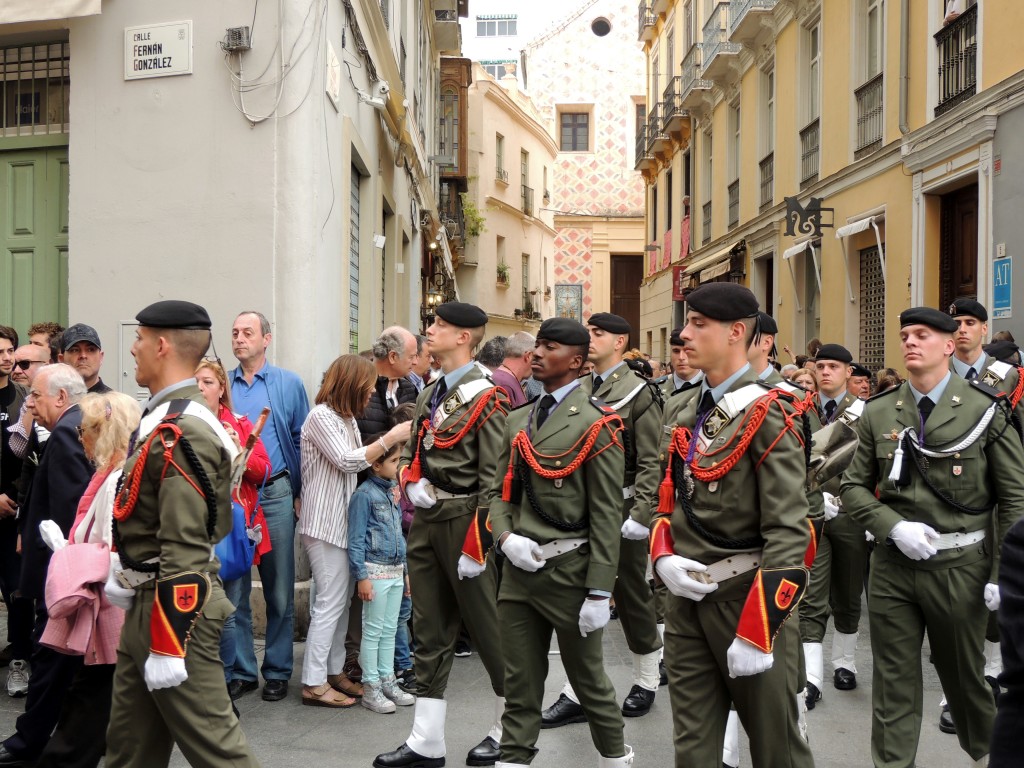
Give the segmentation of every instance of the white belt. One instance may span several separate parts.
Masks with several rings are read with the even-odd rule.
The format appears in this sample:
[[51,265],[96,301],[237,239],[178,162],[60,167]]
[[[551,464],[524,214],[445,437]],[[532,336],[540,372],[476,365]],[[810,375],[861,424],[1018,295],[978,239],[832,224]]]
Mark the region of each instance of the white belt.
[[977,530],[977,531],[965,533],[957,532],[940,534],[937,542],[933,544],[937,550],[944,550],[960,548],[983,541],[986,537],[987,532],[984,530]]
[[435,486],[432,486],[432,491],[436,500],[448,500],[453,499],[468,498],[472,496],[476,496],[478,494],[472,493],[463,493],[459,494],[447,492],[440,489]]
[[634,485],[622,488],[622,495],[624,500],[627,500],[636,497],[636,486]]
[[707,577],[713,582],[718,583],[751,571],[757,569],[760,565],[762,553],[758,551],[737,554],[710,564],[705,572],[696,575],[700,577]]
[[556,540],[540,546],[541,558],[545,560],[577,549],[588,542],[588,538],[571,538]]

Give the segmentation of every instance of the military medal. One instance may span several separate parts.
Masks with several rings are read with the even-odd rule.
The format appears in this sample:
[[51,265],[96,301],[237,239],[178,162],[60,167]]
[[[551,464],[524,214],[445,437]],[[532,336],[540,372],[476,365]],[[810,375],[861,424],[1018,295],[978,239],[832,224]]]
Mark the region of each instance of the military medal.
[[684,467],[683,471],[684,481],[684,492],[687,499],[692,499],[694,491],[694,482],[691,469],[688,463]]
[[962,465],[952,465],[952,473],[954,477],[959,477],[962,473]]
[[432,432],[428,432],[423,439],[422,445],[425,450],[429,450],[433,447],[434,443],[434,437]]

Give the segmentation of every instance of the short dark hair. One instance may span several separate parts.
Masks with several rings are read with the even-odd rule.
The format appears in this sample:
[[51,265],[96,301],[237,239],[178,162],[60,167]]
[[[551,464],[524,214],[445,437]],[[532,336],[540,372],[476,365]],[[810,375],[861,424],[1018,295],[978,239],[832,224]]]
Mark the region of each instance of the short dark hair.
[[179,358],[193,368],[197,367],[209,348],[212,337],[211,331],[204,329],[159,328],[155,330],[158,336],[162,336],[170,340]]
[[497,336],[490,339],[482,345],[476,357],[477,362],[489,368],[494,369],[499,367],[504,363],[507,338],[503,336]]
[[5,339],[11,342],[13,348],[16,349],[19,345],[19,339],[17,331],[13,328],[5,325],[0,325],[0,338]]
[[408,402],[397,405],[390,413],[389,420],[392,426],[409,421],[413,420],[415,416],[415,410],[416,406],[415,402]]
[[271,332],[271,324],[265,315],[258,311],[254,310],[246,310],[239,313],[236,318],[247,314],[251,314],[257,317],[260,323],[261,329],[261,334],[265,336]]

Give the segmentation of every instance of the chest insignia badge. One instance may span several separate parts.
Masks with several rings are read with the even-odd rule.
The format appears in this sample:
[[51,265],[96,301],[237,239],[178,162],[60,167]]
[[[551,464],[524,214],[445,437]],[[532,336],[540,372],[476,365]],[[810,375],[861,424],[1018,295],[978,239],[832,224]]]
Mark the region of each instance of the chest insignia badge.
[[952,473],[954,477],[959,477],[962,473],[962,465],[952,465]]
[[702,430],[705,436],[712,439],[728,422],[727,416],[720,408],[716,407],[707,417],[704,422]]

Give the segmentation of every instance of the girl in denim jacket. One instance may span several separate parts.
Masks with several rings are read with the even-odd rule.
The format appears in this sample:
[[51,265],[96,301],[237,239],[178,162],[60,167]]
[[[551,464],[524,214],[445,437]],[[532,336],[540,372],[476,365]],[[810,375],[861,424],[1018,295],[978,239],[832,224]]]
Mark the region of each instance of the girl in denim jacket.
[[[350,571],[357,584],[357,593],[364,602],[362,614],[363,628],[359,659],[363,672],[363,706],[377,713],[394,713],[397,706],[413,705],[415,698],[398,687],[393,669],[395,638],[402,597],[407,592],[406,571],[406,545],[401,526],[401,512],[398,504],[396,478],[401,445],[396,444],[370,466],[367,477],[359,486],[351,498],[348,513],[348,546]],[[366,444],[372,444],[378,435],[366,437]]]

